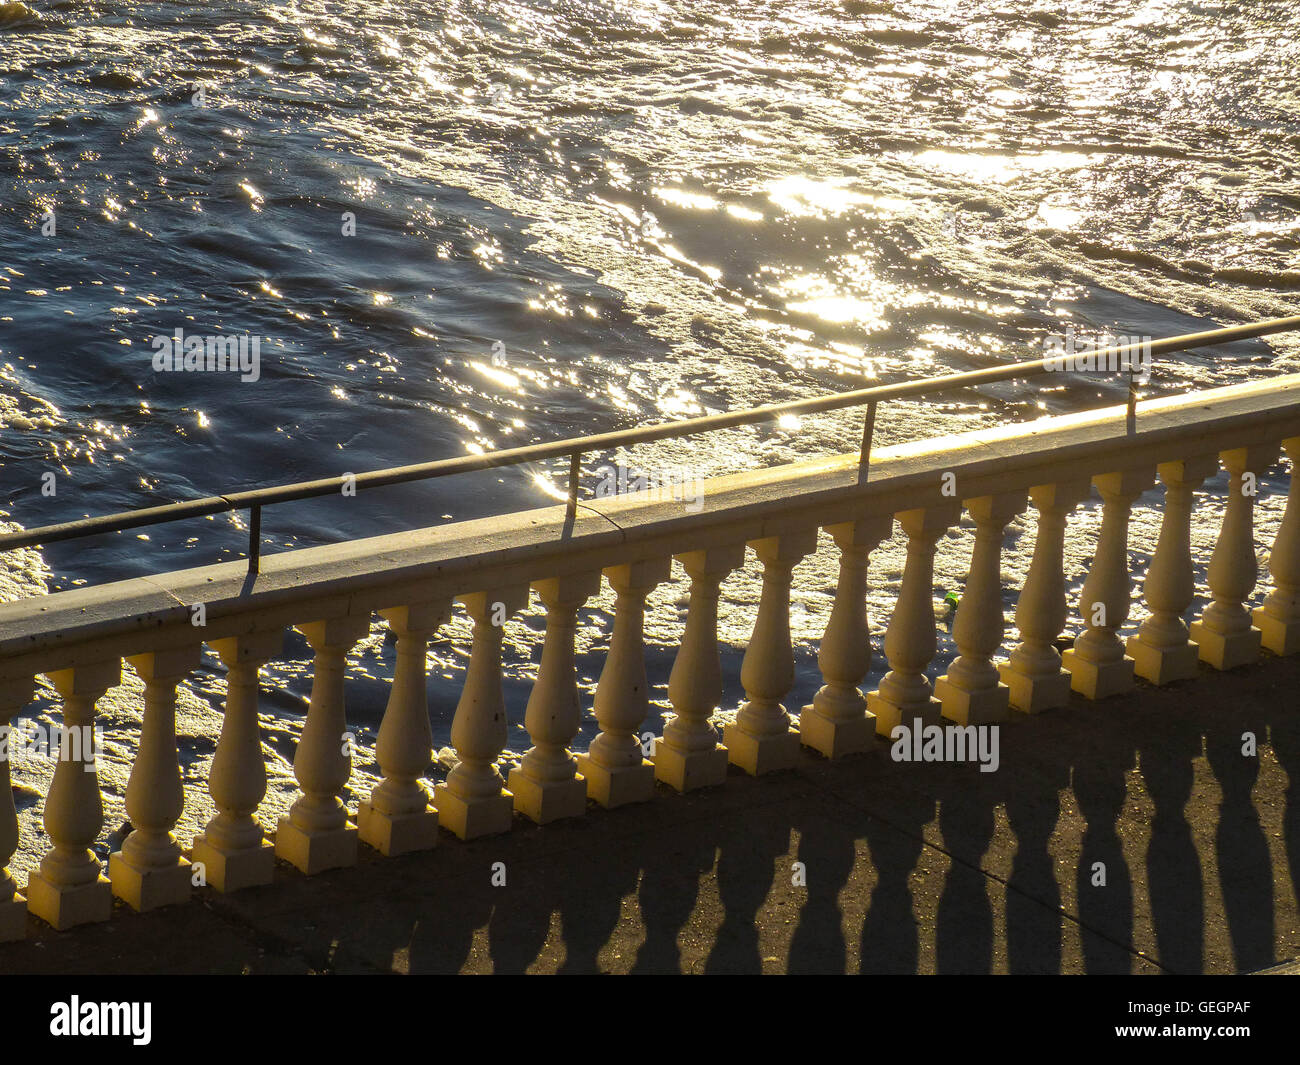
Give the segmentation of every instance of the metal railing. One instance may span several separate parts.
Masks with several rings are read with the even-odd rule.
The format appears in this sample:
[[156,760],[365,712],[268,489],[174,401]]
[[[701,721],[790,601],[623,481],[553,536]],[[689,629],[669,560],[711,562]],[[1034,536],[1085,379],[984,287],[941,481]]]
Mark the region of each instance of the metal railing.
[[[1055,369],[1059,355],[1038,360],[827,395],[624,430],[541,443],[492,452],[238,492],[83,519],[0,535],[0,552],[245,509],[249,511],[248,573],[259,572],[261,508],[269,505],[337,494],[345,484],[359,491],[567,456],[570,460],[567,500],[570,518],[576,511],[581,458],[584,453],[758,423],[785,416],[813,414],[866,405],[859,464],[859,482],[866,482],[878,403],[885,401],[934,394],[959,388],[1037,376]],[[1090,359],[1129,364],[1128,431],[1135,431],[1137,389],[1132,356],[1140,352],[1155,355],[1224,344],[1300,328],[1300,315],[1250,324],[1095,350]]]

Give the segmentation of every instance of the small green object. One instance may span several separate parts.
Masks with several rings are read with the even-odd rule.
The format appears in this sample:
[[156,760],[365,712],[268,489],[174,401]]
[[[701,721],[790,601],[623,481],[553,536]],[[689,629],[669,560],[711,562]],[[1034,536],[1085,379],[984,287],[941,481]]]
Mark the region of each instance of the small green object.
[[943,621],[946,631],[951,633],[959,603],[959,597],[955,591],[949,591],[945,595],[942,601],[946,611]]

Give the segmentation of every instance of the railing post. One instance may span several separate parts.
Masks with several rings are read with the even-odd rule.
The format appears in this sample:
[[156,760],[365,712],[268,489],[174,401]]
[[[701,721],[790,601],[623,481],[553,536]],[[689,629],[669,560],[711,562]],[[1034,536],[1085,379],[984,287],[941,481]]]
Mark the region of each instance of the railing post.
[[581,467],[581,452],[574,452],[570,457],[570,465],[568,479],[566,503],[566,515],[569,520],[576,518],[576,510],[578,502]]
[[937,680],[934,691],[942,706],[942,716],[963,725],[980,725],[1007,719],[1010,688],[1001,683],[992,659],[1001,644],[1005,625],[1002,596],[1001,555],[1007,524],[1027,506],[1027,494],[1019,491],[963,501],[977,527],[969,573],[953,625],[953,635],[959,654],[946,673]]
[[[0,943],[23,939],[25,934],[27,909],[26,903],[17,893],[17,885],[7,866],[17,850],[20,839],[19,826],[10,777],[10,759],[13,748],[12,734],[9,734],[6,753],[0,760]],[[33,679],[20,677],[0,680],[0,728],[9,729],[14,716],[31,701],[34,687]]]
[[1131,436],[1136,435],[1137,395],[1137,381],[1135,367],[1130,366],[1128,384],[1126,411],[1126,433]]
[[747,697],[734,720],[724,727],[724,741],[730,762],[753,776],[794,767],[799,755],[799,734],[781,701],[793,687],[795,676],[789,621],[790,593],[793,566],[817,549],[818,530],[814,528],[757,540],[750,543],[763,566],[762,592],[755,625],[742,661],[741,681]]
[[218,812],[194,840],[190,855],[194,866],[199,866],[208,885],[223,893],[272,883],[275,849],[267,842],[256,812],[266,793],[266,773],[258,719],[259,668],[283,653],[284,632],[278,629],[212,641],[212,646],[227,669],[227,689],[221,732],[209,772],[209,791]]
[[1133,659],[1126,657],[1118,632],[1130,613],[1132,588],[1128,557],[1128,526],[1133,502],[1152,484],[1152,473],[1146,470],[1100,474],[1092,479],[1103,498],[1103,517],[1093,560],[1081,592],[1079,608],[1084,630],[1062,657],[1063,667],[1070,673],[1072,689],[1093,701],[1131,690],[1133,686]]
[[873,441],[877,410],[877,404],[874,400],[868,402],[864,416],[863,434],[860,448],[858,478],[860,484],[867,483],[869,476],[870,458]]
[[369,615],[343,617],[296,626],[314,650],[314,674],[307,716],[294,758],[294,773],[302,791],[287,816],[279,820],[276,839],[276,855],[308,875],[355,864],[357,857],[357,830],[349,825],[347,809],[339,798],[351,775],[351,752],[345,740],[347,726],[344,693],[347,653],[369,632]]
[[645,600],[652,589],[670,575],[670,558],[661,557],[606,569],[604,573],[617,594],[614,625],[608,652],[597,686],[594,709],[601,731],[592,741],[588,754],[578,756],[579,768],[587,780],[588,796],[606,808],[650,800],[654,789],[654,765],[644,758],[639,730],[649,711],[648,684],[645,667],[643,631]]
[[109,873],[113,894],[140,912],[189,901],[192,884],[191,864],[183,858],[173,832],[185,806],[175,729],[176,686],[200,664],[200,649],[197,645],[135,656],[128,660],[145,683],[144,704],[140,740],[125,796],[126,811],[133,827],[118,851],[110,854]]
[[1274,587],[1262,606],[1253,612],[1253,622],[1262,633],[1262,645],[1275,654],[1286,656],[1300,652],[1300,501],[1300,482],[1297,478],[1297,466],[1300,462],[1300,436],[1284,439],[1283,445],[1292,464],[1286,508],[1267,562]]
[[958,521],[960,512],[956,504],[907,510],[895,515],[908,537],[906,563],[894,613],[887,628],[884,646],[890,669],[882,679],[879,689],[867,695],[868,709],[874,714],[877,734],[889,738],[895,728],[901,725],[911,728],[913,720],[919,718],[926,725],[939,723],[941,704],[933,697],[930,683],[924,672],[938,650],[933,602],[933,563],[938,539]]
[[358,806],[357,822],[360,839],[388,857],[435,848],[438,838],[438,816],[429,807],[429,796],[419,779],[431,765],[433,740],[428,708],[426,659],[429,637],[449,618],[450,601],[433,601],[379,611],[396,637],[396,663],[389,696],[376,743],[376,755],[384,778]]
[[687,618],[681,643],[670,673],[667,693],[674,712],[652,754],[656,778],[681,792],[723,784],[727,773],[727,749],[719,744],[719,734],[710,719],[717,709],[723,688],[717,636],[719,584],[730,573],[744,564],[744,544],[687,552],[677,556],[691,580]]
[[1190,541],[1190,524],[1195,492],[1204,479],[1215,472],[1218,463],[1212,456],[1160,464],[1156,471],[1166,486],[1164,509],[1158,541],[1144,584],[1144,597],[1150,613],[1137,633],[1127,638],[1126,651],[1133,660],[1135,674],[1158,686],[1197,675],[1197,645],[1189,642],[1189,631],[1183,616],[1194,597],[1195,587]]
[[1253,506],[1259,474],[1277,459],[1279,449],[1275,445],[1226,450],[1219,456],[1230,475],[1224,517],[1207,573],[1207,581],[1213,597],[1191,629],[1192,639],[1197,642],[1199,658],[1220,671],[1256,661],[1261,644],[1261,631],[1253,627],[1250,613],[1243,604],[1254,589],[1258,574],[1253,535]]
[[249,575],[258,575],[260,566],[261,538],[261,505],[252,505],[249,510],[249,533],[248,566],[247,571]]
[[575,640],[578,609],[599,590],[600,572],[590,572],[539,581],[533,585],[546,608],[546,632],[538,674],[526,707],[525,723],[534,746],[526,753],[519,767],[510,772],[507,785],[514,798],[514,810],[540,825],[586,813],[587,782],[577,771],[577,762],[569,748],[580,727],[580,705],[575,662]]
[[458,596],[473,621],[473,642],[462,693],[454,714],[452,730],[452,743],[460,760],[444,783],[435,788],[435,804],[441,825],[463,840],[507,832],[512,827],[513,801],[495,764],[507,742],[508,736],[501,672],[502,626],[506,618],[526,606],[529,590],[524,586]]
[[818,650],[818,663],[824,682],[809,705],[802,708],[799,720],[800,743],[831,759],[870,749],[874,744],[874,723],[866,708],[866,698],[858,686],[869,672],[871,660],[870,625],[866,607],[867,574],[870,552],[892,533],[892,515],[833,525],[827,528],[841,553],[834,605]]
[[[92,850],[103,824],[103,810],[97,773],[94,728],[95,702],[121,681],[121,663],[115,659],[48,673],[48,678],[63,699],[63,732],[59,756],[45,804],[44,826],[53,848],[42,861],[39,872],[30,875],[27,891],[28,910],[60,931],[85,923],[108,921],[112,911],[112,888]],[[65,745],[76,748],[74,757],[68,757]]]
[[1064,541],[1068,515],[1089,494],[1087,481],[1034,486],[1029,493],[1038,514],[1037,534],[1030,567],[1017,601],[1015,621],[1021,641],[1012,652],[1008,662],[999,666],[1000,679],[1009,687],[1009,706],[1020,712],[1032,714],[1067,705],[1069,699],[1070,675],[1061,669],[1062,658],[1054,643],[1063,630],[1068,613],[1064,572]]

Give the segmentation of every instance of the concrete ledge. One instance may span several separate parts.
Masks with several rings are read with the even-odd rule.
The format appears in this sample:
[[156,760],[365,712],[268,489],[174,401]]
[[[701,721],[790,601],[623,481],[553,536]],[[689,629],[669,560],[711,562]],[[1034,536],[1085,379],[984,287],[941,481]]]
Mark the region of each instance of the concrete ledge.
[[0,604],[0,678],[29,676],[90,661],[193,644],[190,605],[205,603],[207,641],[334,617],[367,616],[378,609],[604,568],[682,550],[724,546],[905,509],[951,503],[941,495],[942,473],[956,472],[965,498],[1137,468],[1300,436],[1300,374],[1138,403],[1137,433],[1128,434],[1122,405],[875,450],[868,483],[859,483],[856,453],[703,481],[702,509],[697,513],[645,491],[580,505],[571,524],[562,506],[262,556],[262,572],[249,581],[244,563],[225,563]]

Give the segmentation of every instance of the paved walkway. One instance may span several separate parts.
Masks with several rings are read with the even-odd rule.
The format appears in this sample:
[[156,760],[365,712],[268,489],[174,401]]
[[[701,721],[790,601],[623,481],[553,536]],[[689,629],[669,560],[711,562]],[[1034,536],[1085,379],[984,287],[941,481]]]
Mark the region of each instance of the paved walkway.
[[[1093,704],[1083,702],[1002,728],[999,771],[982,775],[975,765],[894,763],[886,748],[831,764],[806,753],[797,770],[754,781],[734,771],[724,788],[683,797],[663,789],[655,802],[541,828],[521,824],[509,836],[463,844],[448,837],[435,852],[387,861],[365,848],[359,866],[309,879],[281,865],[274,885],[225,898],[208,891],[194,905],[140,915],[121,910],[109,924],[56,934],[34,920],[27,942],[0,947],[0,972],[913,972],[1124,973],[1257,971],[1300,957],[1300,659],[1292,658],[1221,675],[1205,669],[1197,681]],[[1258,757],[1242,756],[1243,732],[1258,737]],[[792,883],[795,862],[805,865],[807,887]],[[493,864],[504,863],[506,884],[493,887]],[[1104,863],[1106,886],[1092,886],[1096,862]]]

